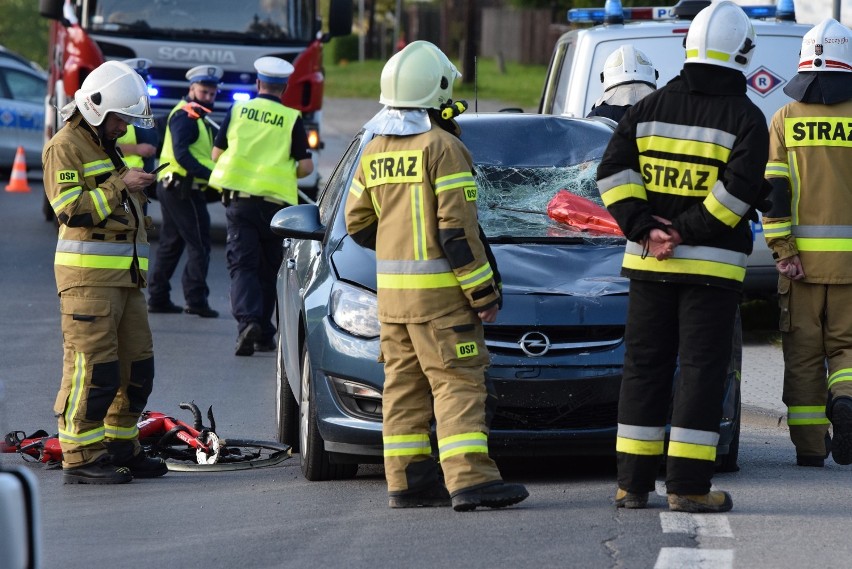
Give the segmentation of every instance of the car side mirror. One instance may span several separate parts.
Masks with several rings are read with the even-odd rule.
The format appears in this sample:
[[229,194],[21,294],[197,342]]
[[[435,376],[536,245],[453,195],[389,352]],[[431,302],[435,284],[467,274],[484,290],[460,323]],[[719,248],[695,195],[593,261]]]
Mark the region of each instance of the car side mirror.
[[320,222],[319,207],[313,204],[303,204],[284,208],[275,214],[270,224],[271,231],[277,235],[286,238],[304,239],[321,241],[325,237],[326,227]]

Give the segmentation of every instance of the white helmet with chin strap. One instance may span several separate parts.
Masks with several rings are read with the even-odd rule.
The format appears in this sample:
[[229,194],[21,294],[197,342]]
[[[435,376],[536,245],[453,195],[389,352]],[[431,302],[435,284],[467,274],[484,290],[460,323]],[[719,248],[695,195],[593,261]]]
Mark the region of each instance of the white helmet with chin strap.
[[420,40],[413,42],[391,57],[383,68],[380,81],[381,87],[380,103],[391,107],[406,108],[439,109],[451,100],[454,81],[462,75],[439,48],[430,42]]
[[852,33],[850,29],[831,18],[827,18],[806,33],[803,38],[798,68],[798,72],[852,72]]
[[659,74],[655,69],[650,59],[641,51],[635,48],[630,44],[624,44],[611,54],[607,58],[600,76],[604,91],[620,85],[639,82],[646,84],[656,89],[656,80]]
[[142,128],[152,128],[154,123],[146,84],[137,72],[126,64],[118,61],[107,61],[95,69],[87,76],[74,96],[75,103],[86,121],[93,126],[101,126],[109,112],[118,114],[126,123]]
[[685,39],[686,63],[703,63],[730,68],[744,73],[747,69],[755,47],[755,33],[751,22],[746,14],[740,7],[729,0],[713,1],[713,2],[698,13],[691,24]]

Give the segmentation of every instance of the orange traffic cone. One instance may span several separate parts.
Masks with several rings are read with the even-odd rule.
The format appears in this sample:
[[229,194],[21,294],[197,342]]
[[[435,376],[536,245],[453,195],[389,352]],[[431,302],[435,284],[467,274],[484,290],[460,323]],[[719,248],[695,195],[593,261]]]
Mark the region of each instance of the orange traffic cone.
[[8,192],[31,192],[27,179],[27,170],[24,150],[23,146],[19,146],[17,150],[12,169],[10,180],[4,189]]

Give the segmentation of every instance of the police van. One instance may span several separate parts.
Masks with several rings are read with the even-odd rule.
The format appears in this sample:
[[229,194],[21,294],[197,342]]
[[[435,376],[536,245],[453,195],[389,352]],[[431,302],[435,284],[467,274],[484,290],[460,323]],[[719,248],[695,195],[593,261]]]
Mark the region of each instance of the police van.
[[[568,21],[574,24],[593,24],[589,27],[569,31],[559,38],[552,55],[539,108],[540,113],[585,117],[602,93],[601,73],[606,58],[623,44],[630,44],[648,56],[659,74],[657,84],[661,86],[680,73],[685,59],[683,43],[692,18],[711,2],[707,0],[682,0],[674,7],[644,7],[622,8],[620,0],[608,0],[604,8],[571,9],[568,13]],[[764,113],[768,124],[775,111],[792,100],[783,92],[783,86],[796,74],[802,38],[812,26],[795,23],[794,0],[779,0],[775,6],[741,6],[752,20],[756,36],[756,47],[746,74],[748,96]],[[775,290],[777,279],[775,264],[764,240],[761,223],[753,223],[754,251],[749,259],[745,285],[747,292],[757,295],[770,294]]]

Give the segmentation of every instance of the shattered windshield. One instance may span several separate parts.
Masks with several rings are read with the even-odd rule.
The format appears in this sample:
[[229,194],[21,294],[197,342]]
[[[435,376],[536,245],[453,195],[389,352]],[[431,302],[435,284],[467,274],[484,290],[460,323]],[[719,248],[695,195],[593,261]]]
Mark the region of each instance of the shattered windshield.
[[500,121],[489,125],[488,120],[462,122],[462,137],[474,157],[480,222],[490,242],[543,242],[568,239],[606,243],[621,242],[623,238],[615,222],[604,208],[595,182],[597,167],[611,133],[608,127],[593,122],[540,116],[517,120]]
[[90,16],[89,27],[95,32],[151,38],[192,38],[198,41],[242,41],[253,44],[272,42],[310,42],[313,38],[315,19],[315,2],[292,0],[245,0],[238,2],[231,0],[97,0]]

